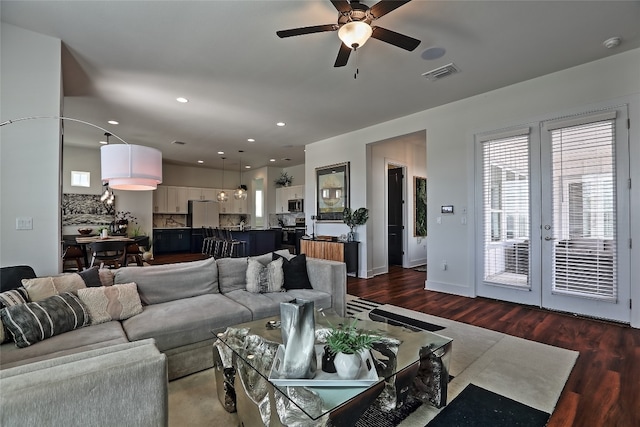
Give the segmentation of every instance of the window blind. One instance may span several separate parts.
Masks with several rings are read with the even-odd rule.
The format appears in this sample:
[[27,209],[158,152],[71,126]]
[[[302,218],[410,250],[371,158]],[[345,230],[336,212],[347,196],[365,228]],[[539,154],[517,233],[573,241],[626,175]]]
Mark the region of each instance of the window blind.
[[614,301],[617,292],[616,273],[616,203],[614,141],[614,119],[607,117],[602,121],[563,127],[554,126],[547,128],[551,133],[552,154],[553,194],[554,265],[553,292]]
[[524,134],[498,135],[494,138],[482,138],[483,172],[484,254],[484,280],[489,284],[529,288],[529,239],[530,235],[529,158],[529,136],[527,127]]

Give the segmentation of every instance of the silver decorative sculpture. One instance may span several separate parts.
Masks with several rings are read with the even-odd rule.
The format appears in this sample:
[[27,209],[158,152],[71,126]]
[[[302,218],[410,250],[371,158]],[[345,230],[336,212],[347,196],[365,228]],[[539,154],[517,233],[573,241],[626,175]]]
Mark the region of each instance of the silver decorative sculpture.
[[281,330],[284,347],[284,355],[283,366],[280,373],[287,378],[302,378],[309,379],[314,377],[316,372],[317,364],[315,349],[315,330],[314,307],[313,301],[309,301],[298,299],[289,302],[280,304],[281,320]]

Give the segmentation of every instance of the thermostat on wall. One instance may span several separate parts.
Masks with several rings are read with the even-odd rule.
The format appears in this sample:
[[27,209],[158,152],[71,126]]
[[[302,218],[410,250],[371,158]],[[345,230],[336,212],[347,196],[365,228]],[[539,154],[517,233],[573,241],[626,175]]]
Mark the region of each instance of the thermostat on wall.
[[454,212],[454,206],[452,205],[445,205],[441,206],[441,213],[446,214],[453,214]]

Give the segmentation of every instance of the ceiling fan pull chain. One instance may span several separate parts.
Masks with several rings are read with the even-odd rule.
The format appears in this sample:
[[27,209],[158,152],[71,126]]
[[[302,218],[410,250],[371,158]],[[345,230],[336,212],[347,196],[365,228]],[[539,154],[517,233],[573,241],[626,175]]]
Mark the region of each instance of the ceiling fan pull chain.
[[354,49],[355,59],[355,66],[356,70],[354,74],[354,79],[357,79],[358,73],[359,75],[358,60],[358,53],[357,49]]

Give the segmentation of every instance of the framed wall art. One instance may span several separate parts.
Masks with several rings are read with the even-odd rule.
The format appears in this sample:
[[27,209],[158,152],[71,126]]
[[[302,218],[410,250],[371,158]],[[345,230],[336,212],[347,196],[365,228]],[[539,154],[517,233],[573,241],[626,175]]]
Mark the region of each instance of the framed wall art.
[[414,176],[414,209],[415,207],[414,218],[415,222],[414,227],[414,236],[419,237],[427,236],[426,218],[427,208],[427,198],[426,200],[427,192],[427,180],[423,177]]
[[62,199],[62,226],[75,225],[83,225],[87,224],[96,225],[107,225],[113,223],[115,216],[115,205],[101,201],[101,195],[76,194],[64,193]]
[[316,168],[316,174],[317,204],[316,211],[317,221],[342,221],[344,207],[350,207],[350,201],[349,162],[342,163]]

